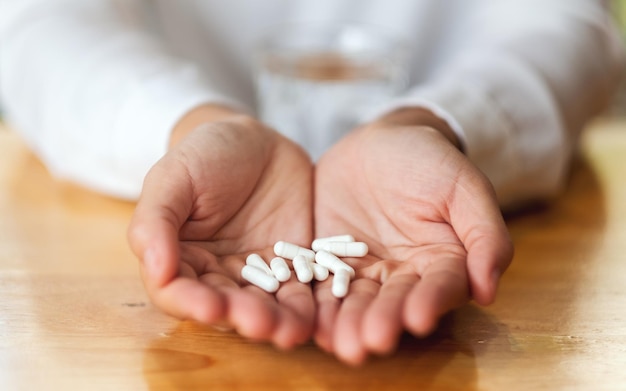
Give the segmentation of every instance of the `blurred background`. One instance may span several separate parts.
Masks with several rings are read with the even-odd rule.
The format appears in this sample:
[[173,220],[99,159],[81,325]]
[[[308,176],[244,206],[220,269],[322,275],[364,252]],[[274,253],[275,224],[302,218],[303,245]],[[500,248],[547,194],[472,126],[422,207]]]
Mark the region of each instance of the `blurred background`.
[[[617,116],[622,118],[626,118],[626,66],[624,69],[624,78],[622,81],[620,89],[614,101],[605,114],[609,116]],[[626,0],[609,0],[612,8],[613,13],[620,27],[622,34],[622,43],[626,48]],[[2,119],[2,102],[0,102],[0,122]]]
[[[626,117],[626,67],[624,70],[624,79],[622,80],[621,87],[613,105],[609,111],[609,115],[613,115],[621,117]],[[622,32],[622,41],[623,45],[626,45],[626,0],[613,0],[612,2],[613,10]]]

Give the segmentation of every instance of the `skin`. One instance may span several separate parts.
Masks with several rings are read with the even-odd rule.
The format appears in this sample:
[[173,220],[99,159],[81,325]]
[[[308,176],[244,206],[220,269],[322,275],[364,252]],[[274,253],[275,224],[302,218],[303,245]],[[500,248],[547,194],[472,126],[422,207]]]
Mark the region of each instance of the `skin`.
[[240,271],[248,254],[255,252],[269,260],[276,240],[286,240],[304,245],[312,240],[312,165],[304,151],[283,137],[250,118],[227,112],[203,126],[187,133],[174,135],[171,149],[147,174],[139,201],[128,231],[128,237],[132,250],[140,260],[140,268],[145,287],[152,301],[166,313],[182,319],[192,319],[203,323],[234,328],[240,334],[251,339],[271,342],[280,348],[287,349],[309,340],[314,326],[315,306],[310,286],[298,283],[295,277],[283,284],[275,294],[270,294],[241,280]]
[[316,285],[315,293],[318,310],[315,338],[318,345],[347,363],[355,365],[361,364],[369,354],[388,354],[394,351],[401,334],[405,329],[417,336],[424,336],[432,332],[443,314],[466,303],[471,297],[482,305],[494,301],[498,279],[512,258],[512,247],[492,189],[487,180],[442,133],[428,126],[407,126],[383,123],[376,123],[354,131],[336,145],[320,160],[315,172],[315,235],[321,237],[336,233],[352,233],[357,240],[366,242],[371,250],[365,258],[344,258],[357,271],[347,296],[340,301],[331,295],[331,280]]
[[[370,354],[388,354],[393,352],[404,329],[420,337],[432,332],[441,316],[471,299],[486,305],[494,301],[498,280],[512,259],[512,246],[491,185],[458,149],[458,141],[446,124],[429,112],[419,109],[402,109],[354,131],[330,149],[314,167],[300,147],[251,118],[222,107],[202,106],[183,118],[173,132],[170,151],[149,171],[128,232],[129,244],[140,261],[141,274],[149,296],[158,307],[175,317],[234,328],[239,334],[254,340],[267,341],[285,350],[314,338],[319,346],[350,365],[360,365]],[[311,285],[298,283],[294,276],[272,295],[241,280],[240,271],[249,252],[257,252],[270,262],[273,243],[281,239],[308,247],[314,237],[348,233],[369,244],[371,252],[364,258],[344,259],[357,270],[346,297],[339,301],[331,295],[331,280]]]

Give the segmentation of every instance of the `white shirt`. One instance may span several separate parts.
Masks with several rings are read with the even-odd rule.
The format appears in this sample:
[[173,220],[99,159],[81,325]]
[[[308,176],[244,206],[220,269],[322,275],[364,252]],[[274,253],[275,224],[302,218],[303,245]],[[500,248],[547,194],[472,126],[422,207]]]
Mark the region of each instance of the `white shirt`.
[[261,38],[276,25],[294,22],[354,21],[375,24],[410,43],[410,88],[378,113],[405,105],[427,107],[449,122],[463,141],[465,154],[492,180],[502,206],[554,195],[563,185],[579,133],[588,119],[600,111],[615,89],[624,62],[618,33],[609,17],[604,1],[580,0],[219,0],[0,0],[0,101],[7,121],[19,132],[55,175],[121,198],[136,199],[146,172],[165,152],[171,129],[186,112],[203,103],[237,104],[254,113],[256,108],[251,54]]

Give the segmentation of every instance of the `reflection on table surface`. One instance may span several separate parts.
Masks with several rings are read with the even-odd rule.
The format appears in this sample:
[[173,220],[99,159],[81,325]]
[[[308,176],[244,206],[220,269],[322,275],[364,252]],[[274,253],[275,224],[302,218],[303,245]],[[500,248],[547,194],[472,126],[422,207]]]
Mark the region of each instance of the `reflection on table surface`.
[[495,390],[576,389],[626,390],[626,121],[598,121],[584,133],[581,158],[577,161],[567,191],[553,203],[507,217],[516,248],[515,261],[504,277],[496,304],[486,308],[470,304],[446,316],[434,336],[421,340],[405,335],[396,355],[371,359],[361,368],[349,368],[310,344],[289,352],[281,352],[268,345],[246,341],[235,334],[188,322],[179,322],[160,313],[149,302],[138,277],[136,262],[126,244],[125,231],[134,205],[111,199],[53,179],[14,133],[0,128],[0,294],[0,390],[85,390],[109,389],[122,390],[213,389],[217,390],[280,389],[338,390],[467,389]]

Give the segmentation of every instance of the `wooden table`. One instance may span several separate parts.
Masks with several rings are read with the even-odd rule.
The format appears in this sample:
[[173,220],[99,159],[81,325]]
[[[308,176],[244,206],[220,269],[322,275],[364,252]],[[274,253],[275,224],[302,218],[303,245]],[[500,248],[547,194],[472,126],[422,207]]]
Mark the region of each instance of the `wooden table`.
[[126,245],[125,230],[134,205],[107,198],[54,180],[14,133],[0,129],[0,376],[0,390],[167,390],[171,389],[252,390],[308,389],[313,390],[452,389],[479,390],[626,390],[626,122],[597,122],[585,133],[582,156],[566,193],[550,206],[509,217],[509,225],[517,250],[514,262],[504,278],[497,303],[484,309],[470,304],[446,317],[435,335],[424,340],[404,337],[398,352],[389,358],[375,358],[359,369],[349,368],[310,344],[286,354],[267,345],[249,342],[232,333],[221,333],[204,326],[167,317],[150,304],[138,278],[136,261]]

